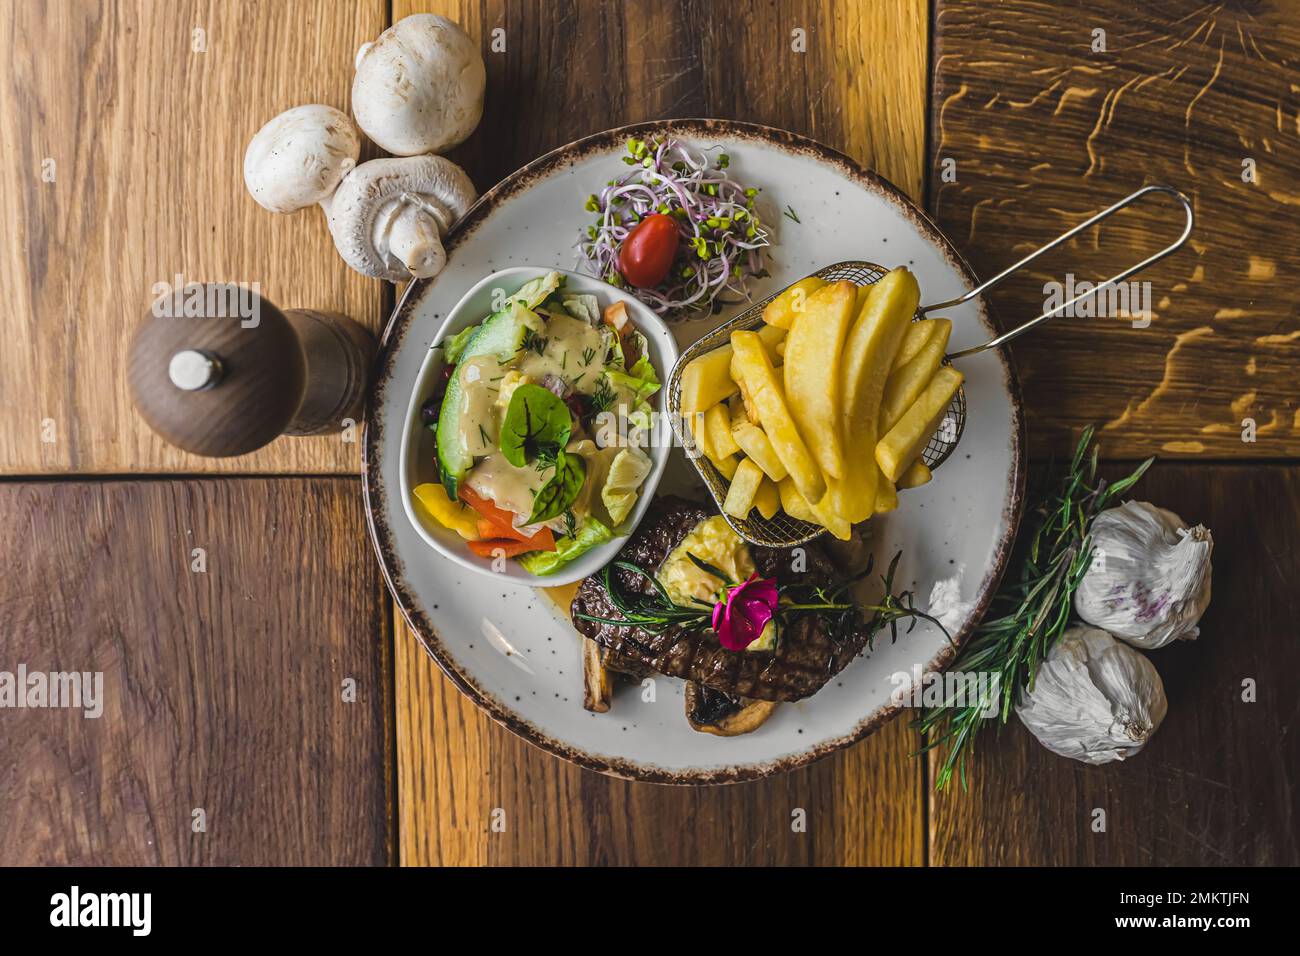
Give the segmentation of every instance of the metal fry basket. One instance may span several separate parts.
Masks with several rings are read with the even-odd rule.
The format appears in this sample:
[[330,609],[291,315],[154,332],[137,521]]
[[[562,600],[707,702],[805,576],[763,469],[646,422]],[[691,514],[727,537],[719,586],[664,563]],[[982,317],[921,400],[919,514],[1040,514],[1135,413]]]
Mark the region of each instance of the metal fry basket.
[[[771,519],[764,518],[755,510],[740,520],[722,510],[730,482],[698,449],[681,413],[681,375],[692,359],[728,343],[733,330],[754,330],[762,326],[764,308],[784,290],[779,291],[751,306],[707,334],[683,351],[667,379],[667,409],[673,430],[727,522],[744,539],[759,546],[792,547],[818,537],[826,530],[819,525],[796,519],[779,510]],[[984,343],[946,355],[943,364],[1005,344],[1030,329],[1113,286],[1178,250],[1189,236],[1195,222],[1191,203],[1181,192],[1167,185],[1148,185],[1069,230],[985,282],[954,299],[920,307],[913,317],[913,322],[936,310],[959,306],[996,287],[1012,275],[1081,232],[1145,196],[1160,193],[1172,196],[1185,211],[1185,225],[1180,238],[1156,253],[1064,303]],[[963,434],[968,409],[964,386],[955,393],[938,428],[920,457],[933,471],[952,455]],[[885,267],[863,260],[847,260],[828,265],[810,274],[832,282],[846,280],[860,286],[875,283],[890,271]]]

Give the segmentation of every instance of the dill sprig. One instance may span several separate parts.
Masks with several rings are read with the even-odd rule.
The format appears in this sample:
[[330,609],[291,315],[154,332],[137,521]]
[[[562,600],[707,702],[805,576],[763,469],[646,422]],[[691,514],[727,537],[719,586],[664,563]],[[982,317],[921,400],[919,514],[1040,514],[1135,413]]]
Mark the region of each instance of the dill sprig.
[[590,400],[593,410],[597,413],[607,411],[613,404],[617,397],[617,393],[606,375],[602,374],[597,381],[596,388],[592,394]]
[[[942,707],[926,708],[912,725],[927,738],[917,754],[943,747],[943,758],[936,779],[936,789],[942,790],[956,771],[967,787],[966,764],[986,711],[996,702],[999,726],[1006,723],[1022,687],[1031,689],[1039,664],[1069,625],[1073,595],[1090,566],[1092,550],[1091,522],[1107,505],[1137,482],[1155,459],[1146,459],[1132,474],[1111,484],[1096,478],[1098,447],[1084,460],[1095,430],[1089,426],[1082,434],[1068,470],[1032,512],[1035,527],[1019,554],[1022,562],[1018,579],[1011,583],[1004,582],[991,602],[989,614],[977,627],[952,664],[952,670],[996,676],[997,681],[979,681],[980,699],[955,707],[957,687]],[[968,695],[971,687],[965,684],[959,691]]]
[[520,346],[520,350],[525,351],[532,351],[539,355],[544,353],[548,342],[547,338],[531,328],[526,328]]

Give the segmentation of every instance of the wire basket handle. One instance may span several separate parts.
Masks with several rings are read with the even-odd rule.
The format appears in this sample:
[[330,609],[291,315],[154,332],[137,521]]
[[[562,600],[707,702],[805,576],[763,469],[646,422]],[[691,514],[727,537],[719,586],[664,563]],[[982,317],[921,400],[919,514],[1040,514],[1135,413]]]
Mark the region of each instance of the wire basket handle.
[[1104,220],[1127,206],[1148,195],[1155,193],[1164,193],[1174,197],[1183,207],[1187,219],[1182,234],[1173,243],[1090,290],[1083,292],[1066,302],[985,343],[950,354],[946,358],[954,359],[979,353],[988,349],[999,347],[1049,319],[1069,309],[1079,302],[1116,285],[1181,248],[1192,231],[1194,220],[1192,205],[1183,193],[1169,185],[1153,184],[1138,190],[1069,230],[985,282],[957,298],[923,307],[919,310],[921,314],[962,304],[996,287],[1010,276],[1088,228]]

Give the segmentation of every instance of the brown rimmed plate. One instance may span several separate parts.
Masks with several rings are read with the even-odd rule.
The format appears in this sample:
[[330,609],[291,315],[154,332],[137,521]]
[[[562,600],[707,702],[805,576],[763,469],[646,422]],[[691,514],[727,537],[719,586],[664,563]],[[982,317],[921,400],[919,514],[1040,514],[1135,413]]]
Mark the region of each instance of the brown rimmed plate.
[[[885,638],[811,699],[781,706],[761,729],[743,737],[724,738],[696,733],[685,723],[681,682],[666,678],[620,690],[610,713],[595,715],[582,710],[580,642],[550,594],[468,573],[431,550],[410,523],[399,496],[401,445],[411,389],[440,321],[471,286],[488,274],[513,266],[575,268],[575,238],[591,217],[582,208],[586,196],[626,169],[619,159],[628,136],[673,135],[699,148],[721,147],[729,154],[731,175],[762,190],[762,212],[776,231],[768,278],[753,287],[759,298],[829,262],[858,258],[913,269],[928,301],[950,299],[977,281],[934,224],[893,186],[832,149],[787,132],[729,121],[685,120],[642,124],[596,134],[546,154],[484,194],[448,239],[449,265],[437,279],[410,284],[385,330],[363,442],[365,501],[376,552],[397,604],[416,635],[451,680],[496,720],[542,748],[602,773],[666,783],[715,783],[751,779],[800,766],[862,738],[897,714],[918,675],[945,667],[986,607],[1007,562],[1022,508],[1025,462],[1020,396],[1013,370],[1001,353],[989,352],[963,365],[970,415],[961,449],[929,485],[903,493],[899,510],[871,523],[870,545],[878,565],[902,549],[897,583],[915,590],[919,605],[940,614],[956,642],[950,644],[936,627],[921,625],[892,645]],[[996,332],[983,302],[976,300],[952,311],[954,350],[986,339]],[[659,491],[700,495],[697,480],[678,449]],[[718,323],[716,319],[677,324],[675,331],[682,347]],[[789,207],[800,222],[780,214]]]

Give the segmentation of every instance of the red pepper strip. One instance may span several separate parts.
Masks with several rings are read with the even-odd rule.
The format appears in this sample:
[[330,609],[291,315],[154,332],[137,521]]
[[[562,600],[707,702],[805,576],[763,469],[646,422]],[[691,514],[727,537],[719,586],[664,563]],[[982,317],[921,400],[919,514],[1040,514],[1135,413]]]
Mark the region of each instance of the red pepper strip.
[[528,550],[554,551],[556,547],[553,535],[549,528],[544,527],[530,537],[514,527],[512,513],[500,508],[493,502],[479,496],[463,484],[459,490],[459,496],[468,505],[482,516],[479,525],[479,533],[484,538],[504,538],[529,544]]
[[[500,539],[483,539],[465,542],[475,554],[485,558],[492,558],[500,556],[511,557],[527,552],[547,549],[540,549],[527,541]],[[555,549],[553,543],[549,550]]]

